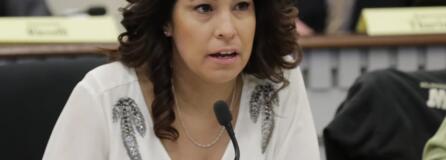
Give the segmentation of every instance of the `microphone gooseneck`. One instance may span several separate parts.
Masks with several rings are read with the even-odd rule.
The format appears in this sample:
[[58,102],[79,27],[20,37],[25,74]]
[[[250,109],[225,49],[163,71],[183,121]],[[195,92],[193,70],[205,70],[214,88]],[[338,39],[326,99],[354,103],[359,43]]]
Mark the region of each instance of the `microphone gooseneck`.
[[214,111],[218,121],[220,124],[220,125],[224,126],[232,142],[235,152],[235,160],[239,160],[240,154],[240,152],[238,144],[232,125],[231,120],[232,122],[232,115],[227,105],[224,101],[218,100],[220,101],[215,102],[214,105]]

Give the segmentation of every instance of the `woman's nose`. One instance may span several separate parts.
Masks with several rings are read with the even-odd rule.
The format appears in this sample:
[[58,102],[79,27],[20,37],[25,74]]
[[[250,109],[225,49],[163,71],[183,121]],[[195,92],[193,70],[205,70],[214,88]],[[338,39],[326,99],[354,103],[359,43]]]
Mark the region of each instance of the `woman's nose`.
[[222,13],[216,21],[217,22],[216,26],[216,30],[215,33],[217,38],[219,39],[230,40],[234,38],[236,34],[236,29],[235,18],[232,17],[231,13]]

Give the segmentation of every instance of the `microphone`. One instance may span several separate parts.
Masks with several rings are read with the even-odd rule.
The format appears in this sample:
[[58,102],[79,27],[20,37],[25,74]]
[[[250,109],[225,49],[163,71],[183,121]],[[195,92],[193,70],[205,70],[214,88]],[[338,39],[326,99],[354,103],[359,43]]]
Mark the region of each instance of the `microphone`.
[[80,8],[68,9],[61,13],[61,15],[66,16],[102,16],[107,14],[107,10],[106,7],[98,5],[99,6],[91,6],[85,10]]
[[227,105],[224,101],[220,100],[214,103],[214,111],[217,119],[220,125],[224,126],[232,142],[235,152],[235,160],[239,160],[240,154],[239,146],[238,145],[231,122],[232,120],[232,116]]

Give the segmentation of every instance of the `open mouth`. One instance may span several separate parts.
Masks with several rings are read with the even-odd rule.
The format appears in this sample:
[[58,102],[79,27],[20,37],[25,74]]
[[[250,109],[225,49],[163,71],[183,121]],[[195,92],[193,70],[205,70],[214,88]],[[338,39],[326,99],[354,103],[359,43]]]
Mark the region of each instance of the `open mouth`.
[[239,53],[235,52],[231,51],[233,52],[219,52],[208,55],[214,58],[232,58],[238,55],[238,54]]

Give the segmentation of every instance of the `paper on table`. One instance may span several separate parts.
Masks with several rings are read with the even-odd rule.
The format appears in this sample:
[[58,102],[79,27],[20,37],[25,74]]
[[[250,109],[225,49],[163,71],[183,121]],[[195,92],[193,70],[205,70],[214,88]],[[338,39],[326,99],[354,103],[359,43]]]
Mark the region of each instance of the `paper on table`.
[[404,8],[373,8],[363,9],[360,20],[357,26],[357,31],[362,33],[366,33],[370,35],[390,35],[413,34],[425,34],[446,33],[446,7],[408,7]]
[[6,17],[0,18],[0,43],[113,43],[117,42],[118,30],[115,22],[113,18],[108,16],[100,16],[96,17]]

